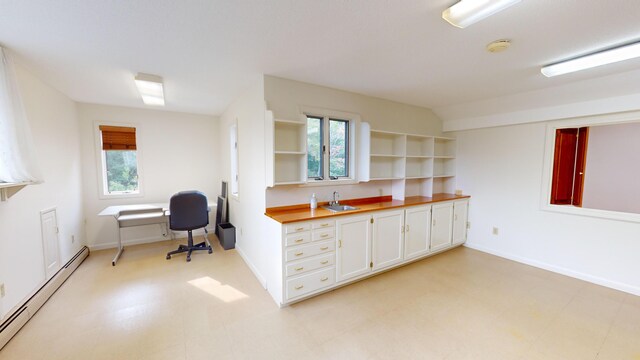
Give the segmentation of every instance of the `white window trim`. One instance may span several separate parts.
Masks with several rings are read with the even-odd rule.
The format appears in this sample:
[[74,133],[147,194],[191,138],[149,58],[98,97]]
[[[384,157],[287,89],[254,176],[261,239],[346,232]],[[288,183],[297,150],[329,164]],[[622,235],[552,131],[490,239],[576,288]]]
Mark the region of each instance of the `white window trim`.
[[[357,145],[360,136],[359,132],[361,119],[360,114],[309,106],[300,106],[300,113],[306,124],[307,116],[314,116],[326,118],[330,118],[349,121],[349,147],[348,151],[349,157],[349,177],[332,180],[329,179],[327,173],[324,180],[319,180],[307,179],[305,184],[298,185],[301,187],[330,186],[356,184],[359,182],[357,178],[357,160],[358,162]],[[328,159],[325,158],[324,164],[328,164]]]
[[[142,152],[140,144],[141,134],[142,130],[139,124],[99,121],[94,123],[94,133],[95,155],[97,170],[97,178],[98,198],[103,200],[106,199],[111,199],[134,198],[144,197],[143,185]],[[130,193],[122,193],[110,194],[106,193],[105,175],[106,171],[106,165],[105,156],[102,148],[101,133],[99,127],[100,125],[129,127],[133,127],[136,128],[136,141],[137,147],[136,151],[138,182],[138,191]]]
[[[232,199],[239,200],[239,177],[240,177],[239,170],[239,139],[238,124],[237,119],[229,128],[229,147],[231,156],[230,157],[230,180],[228,186],[228,192],[231,196]],[[236,175],[238,178],[237,180],[235,179]],[[235,144],[233,143],[235,140]]]
[[609,219],[640,223],[640,214],[585,208],[568,205],[558,205],[550,204],[552,178],[552,174],[555,146],[555,134],[557,129],[590,126],[620,124],[640,122],[640,111],[629,112],[599,115],[555,121],[547,124],[545,146],[540,206],[543,211],[547,211],[560,213]]

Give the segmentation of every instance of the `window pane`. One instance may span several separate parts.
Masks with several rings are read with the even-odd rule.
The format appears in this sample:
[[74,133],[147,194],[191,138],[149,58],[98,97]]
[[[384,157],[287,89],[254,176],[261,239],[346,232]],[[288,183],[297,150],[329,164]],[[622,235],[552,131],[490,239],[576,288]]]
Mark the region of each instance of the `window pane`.
[[330,119],[329,124],[330,130],[329,128],[330,154],[330,166],[329,173],[330,177],[348,177],[348,121]]
[[136,151],[130,150],[110,150],[105,152],[107,176],[107,189],[109,193],[116,192],[134,192],[138,190],[137,157]]
[[319,178],[323,177],[323,167],[322,144],[323,143],[322,136],[322,119],[315,117],[307,117],[307,160],[308,178]]

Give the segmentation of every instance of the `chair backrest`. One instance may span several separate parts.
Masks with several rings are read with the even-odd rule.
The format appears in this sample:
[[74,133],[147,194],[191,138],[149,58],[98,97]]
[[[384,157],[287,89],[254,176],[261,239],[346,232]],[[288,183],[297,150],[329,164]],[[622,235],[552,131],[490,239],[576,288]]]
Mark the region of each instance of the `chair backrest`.
[[209,224],[208,209],[208,204],[206,196],[202,193],[198,191],[184,191],[173,195],[170,200],[169,211],[170,209],[169,223],[172,230],[186,231],[205,227]]

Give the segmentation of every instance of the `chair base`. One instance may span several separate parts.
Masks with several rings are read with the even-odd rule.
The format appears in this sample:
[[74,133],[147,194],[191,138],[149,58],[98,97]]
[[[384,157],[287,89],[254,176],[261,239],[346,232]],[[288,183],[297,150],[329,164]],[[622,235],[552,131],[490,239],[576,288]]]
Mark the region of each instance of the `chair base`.
[[184,244],[179,245],[178,249],[167,253],[166,258],[167,260],[171,259],[171,255],[180,253],[187,252],[186,262],[191,262],[191,255],[193,251],[207,250],[210,255],[213,251],[211,246],[209,243],[205,232],[205,241],[194,245],[193,242],[192,232],[188,230],[188,245],[182,245]]

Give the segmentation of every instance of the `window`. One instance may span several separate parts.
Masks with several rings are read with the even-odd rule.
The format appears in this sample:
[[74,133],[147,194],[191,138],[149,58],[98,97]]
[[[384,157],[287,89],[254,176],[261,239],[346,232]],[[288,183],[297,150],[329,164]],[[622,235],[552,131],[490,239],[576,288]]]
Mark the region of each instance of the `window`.
[[231,157],[230,161],[231,173],[231,194],[237,197],[239,192],[238,179],[239,178],[238,171],[238,138],[237,125],[233,125],[230,129],[230,151]]
[[307,176],[309,180],[321,181],[327,179],[334,180],[350,178],[350,128],[350,121],[326,117],[307,115]]
[[324,181],[343,180],[353,180],[354,168],[351,154],[354,141],[353,132],[354,122],[350,119],[331,116],[307,115],[307,178],[310,183],[316,183]]
[[137,152],[136,133],[136,128],[132,127],[99,125],[102,160],[102,171],[103,195],[112,195],[139,194],[138,156]]
[[543,210],[572,214],[636,222],[640,222],[640,194],[637,190],[637,179],[640,173],[640,144],[637,140],[640,135],[640,112],[627,112],[561,120],[548,124],[545,151],[541,197],[541,206]]

